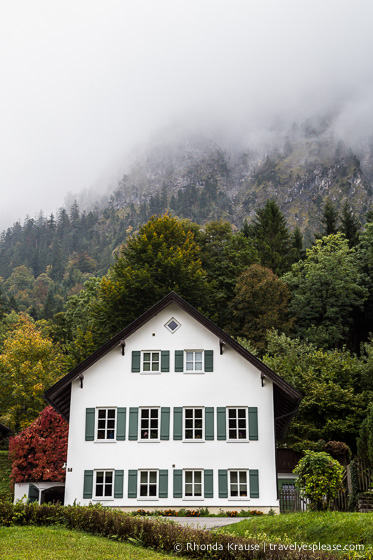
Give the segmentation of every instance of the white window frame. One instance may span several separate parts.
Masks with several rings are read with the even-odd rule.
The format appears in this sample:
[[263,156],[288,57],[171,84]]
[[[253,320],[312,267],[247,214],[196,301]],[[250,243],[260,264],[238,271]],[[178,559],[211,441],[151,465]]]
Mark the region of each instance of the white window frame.
[[[250,494],[249,483],[249,469],[228,469],[228,476],[229,477],[228,484],[228,499],[233,500],[250,500],[249,492]],[[240,483],[240,473],[246,473],[246,496],[232,496],[232,484],[237,484],[237,491],[239,495],[240,489],[240,485],[245,483]],[[237,473],[237,482],[235,483],[231,481],[231,477],[232,473]]]
[[[143,350],[145,351],[141,351],[141,373],[146,374],[160,374],[161,372],[161,350]],[[157,371],[152,369],[153,360],[153,354],[158,354],[159,357],[158,362],[158,367]],[[144,362],[145,354],[150,354],[150,359],[149,363],[151,369],[147,370],[145,370],[144,366]]]
[[[138,429],[139,437],[138,441],[143,442],[160,442],[160,421],[161,423],[160,407],[149,407],[143,406],[145,407],[139,407],[139,424]],[[158,438],[149,438],[151,437],[143,438],[142,435],[142,411],[147,410],[149,411],[149,416],[148,421],[151,421],[151,411],[156,409],[158,413],[157,418],[157,426]],[[148,432],[150,437],[151,427],[148,425]]]
[[[112,406],[104,407],[101,406],[96,408],[95,436],[95,442],[116,442],[117,417],[117,408]],[[108,421],[114,420],[113,438],[107,437],[107,433],[109,429],[108,426]],[[98,438],[98,431],[103,429],[105,430],[105,438]],[[114,419],[108,418],[108,410],[114,410]],[[106,411],[106,415],[104,419],[100,419],[99,416],[100,411],[104,411],[102,410]],[[105,428],[99,428],[99,422],[105,421]]]
[[[204,407],[197,406],[195,407],[184,407],[183,410],[183,442],[205,442],[205,411]],[[195,438],[195,430],[200,429],[195,427],[196,422],[195,413],[196,410],[202,410],[201,422],[202,420],[202,434],[201,438]],[[193,430],[193,438],[186,438],[186,429],[191,430],[189,429]],[[193,414],[192,418],[186,418],[186,410],[193,410]],[[186,427],[186,420],[192,420],[192,428],[187,428]]]
[[[183,500],[204,500],[204,469],[183,469]],[[195,484],[200,484],[195,482],[195,476],[196,472],[201,473],[201,483],[200,481],[201,489],[201,496],[195,495]],[[193,484],[192,485],[193,496],[186,496],[186,484]],[[192,483],[186,483],[186,474],[192,472]]]
[[[231,406],[226,408],[226,419],[227,441],[230,442],[249,442],[249,436],[248,407],[240,406],[235,407]],[[229,411],[231,410],[244,410],[245,414],[245,422],[246,438],[230,438]],[[238,436],[239,428],[237,424],[235,428],[231,428],[236,430]],[[238,420],[238,414],[236,414],[236,424]]]
[[[103,501],[104,500],[113,500],[114,498],[114,484],[115,470],[113,469],[96,469],[94,472],[94,499]],[[98,497],[97,492],[97,475],[100,473],[104,473],[102,487],[103,485],[103,495]],[[110,473],[112,477],[111,486],[111,495],[109,496],[105,496],[105,494],[106,476]]]
[[[139,500],[158,500],[159,498],[159,470],[157,469],[139,469],[138,472],[138,488],[137,495]],[[149,488],[150,484],[154,484],[149,482],[150,473],[152,473],[155,472],[156,474],[156,483],[155,481],[156,489],[156,495],[154,496],[149,496]],[[148,495],[146,496],[141,496],[141,486],[145,484],[141,482],[141,474],[143,473],[147,473],[147,481],[146,483]]]
[[[204,360],[204,350],[200,349],[187,349],[189,350],[184,350],[184,372],[188,374],[192,374],[194,373],[198,374],[205,373]],[[196,355],[197,353],[201,353],[201,369],[196,369]],[[192,361],[188,360],[188,354],[193,354],[193,356]],[[191,362],[193,366],[191,370],[187,368],[187,364],[190,364]]]

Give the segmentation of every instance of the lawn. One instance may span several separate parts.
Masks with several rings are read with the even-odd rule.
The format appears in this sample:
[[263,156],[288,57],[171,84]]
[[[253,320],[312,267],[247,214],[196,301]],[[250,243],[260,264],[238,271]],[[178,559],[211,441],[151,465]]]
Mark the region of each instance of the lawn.
[[243,536],[253,535],[269,542],[273,539],[283,538],[296,542],[349,545],[352,544],[364,544],[366,549],[373,553],[373,513],[327,512],[318,513],[314,512],[306,513],[294,513],[271,516],[255,517],[221,529],[221,531],[232,535]]
[[112,541],[107,538],[89,535],[85,533],[58,527],[37,527],[33,526],[21,527],[0,527],[0,560],[7,560],[66,560],[70,559],[79,560],[101,560],[119,558],[123,560],[175,560],[174,556],[159,553],[127,543]]

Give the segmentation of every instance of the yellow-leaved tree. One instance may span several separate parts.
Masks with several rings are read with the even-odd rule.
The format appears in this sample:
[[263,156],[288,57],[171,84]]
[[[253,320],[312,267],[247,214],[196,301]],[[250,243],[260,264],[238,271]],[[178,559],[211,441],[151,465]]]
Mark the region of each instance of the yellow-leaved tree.
[[3,351],[0,357],[0,419],[15,432],[20,431],[31,423],[45,406],[43,395],[44,391],[54,383],[63,375],[65,367],[65,359],[58,347],[52,340],[42,332],[29,316],[21,314],[19,321],[4,342]]

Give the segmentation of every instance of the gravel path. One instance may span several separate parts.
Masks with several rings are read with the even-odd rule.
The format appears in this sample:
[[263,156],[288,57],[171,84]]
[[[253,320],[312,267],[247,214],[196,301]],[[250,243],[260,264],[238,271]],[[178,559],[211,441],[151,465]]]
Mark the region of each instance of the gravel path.
[[224,526],[242,521],[245,518],[219,517],[202,517],[198,518],[188,517],[167,517],[167,519],[172,519],[172,520],[185,526],[190,526],[199,529],[205,529],[209,530],[215,528],[219,528]]

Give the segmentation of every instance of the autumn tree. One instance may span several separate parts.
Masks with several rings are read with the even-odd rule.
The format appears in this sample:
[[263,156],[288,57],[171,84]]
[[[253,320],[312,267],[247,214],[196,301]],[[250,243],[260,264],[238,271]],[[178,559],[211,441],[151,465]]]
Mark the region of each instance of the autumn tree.
[[44,408],[37,418],[19,434],[10,439],[9,447],[10,457],[12,461],[12,469],[11,478],[14,483],[29,481],[65,481],[65,471],[63,467],[67,457],[68,429],[68,424],[51,406]]
[[290,293],[288,286],[269,269],[257,264],[249,266],[239,277],[235,289],[235,296],[232,301],[230,307],[232,314],[232,330],[234,334],[248,338],[260,352],[264,351],[266,344],[266,330],[274,328],[289,333],[292,323],[288,315],[288,308]]
[[64,358],[55,343],[38,328],[31,318],[25,315],[21,315],[19,321],[4,342],[3,351],[0,357],[0,409],[2,413],[2,421],[16,432],[29,425],[44,407],[43,392],[50,386],[62,375],[64,367]]

